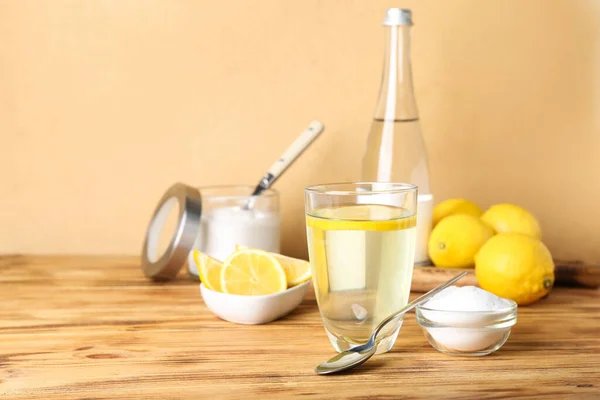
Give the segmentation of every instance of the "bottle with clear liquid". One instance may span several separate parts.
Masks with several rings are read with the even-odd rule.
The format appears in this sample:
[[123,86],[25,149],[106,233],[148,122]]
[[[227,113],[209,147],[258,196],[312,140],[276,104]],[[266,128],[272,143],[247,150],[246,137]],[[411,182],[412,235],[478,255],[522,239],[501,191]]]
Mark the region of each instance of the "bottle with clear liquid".
[[386,33],[385,61],[379,96],[373,122],[369,134],[362,166],[362,180],[372,182],[407,182],[418,186],[417,238],[416,242],[415,263],[427,263],[428,259],[427,245],[432,226],[433,195],[430,187],[428,161],[426,149],[419,125],[419,118],[413,88],[410,58],[410,29],[412,25],[411,10],[393,8],[387,10],[383,23]]

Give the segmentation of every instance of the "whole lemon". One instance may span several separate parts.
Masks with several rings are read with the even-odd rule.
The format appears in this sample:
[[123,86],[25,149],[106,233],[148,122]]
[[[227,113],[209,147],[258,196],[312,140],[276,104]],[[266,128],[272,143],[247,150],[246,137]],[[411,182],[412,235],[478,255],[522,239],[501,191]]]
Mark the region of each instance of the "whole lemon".
[[435,226],[440,221],[444,218],[451,215],[464,214],[472,215],[477,217],[481,216],[483,212],[478,205],[472,202],[465,199],[448,199],[436,205],[433,211],[433,225]]
[[428,245],[428,249],[430,257],[436,266],[456,268],[467,267],[474,265],[474,256],[485,242],[494,234],[480,219],[471,215],[461,214],[448,216],[439,222],[434,228],[431,233]]
[[541,231],[539,223],[535,217],[528,211],[516,205],[507,203],[505,204],[499,204],[491,206],[480,218],[497,233],[512,232],[526,234],[541,240]]
[[481,288],[502,297],[514,300],[520,305],[527,305],[546,295],[552,288],[554,281],[554,262],[548,249],[540,240],[528,235],[517,233],[500,233],[489,240],[483,245],[476,257],[476,276]]

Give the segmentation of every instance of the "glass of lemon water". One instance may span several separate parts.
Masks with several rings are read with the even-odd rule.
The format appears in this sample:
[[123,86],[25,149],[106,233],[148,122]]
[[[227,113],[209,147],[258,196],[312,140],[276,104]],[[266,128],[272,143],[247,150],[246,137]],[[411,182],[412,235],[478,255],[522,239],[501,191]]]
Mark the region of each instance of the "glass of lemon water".
[[[398,183],[367,183],[316,184],[305,189],[305,201],[308,247],[316,298],[327,334],[334,348],[340,352],[367,342],[375,326],[389,315],[406,305],[409,298],[415,254],[416,236],[417,188],[412,184]],[[402,323],[400,316],[395,323],[390,323],[378,336],[378,353],[387,352],[393,347]]]

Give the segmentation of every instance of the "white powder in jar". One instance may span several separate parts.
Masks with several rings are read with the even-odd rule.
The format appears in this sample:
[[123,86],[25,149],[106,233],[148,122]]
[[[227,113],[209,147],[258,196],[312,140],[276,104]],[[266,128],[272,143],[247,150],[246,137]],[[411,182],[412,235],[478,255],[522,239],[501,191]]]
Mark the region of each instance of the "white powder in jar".
[[[223,261],[236,250],[236,244],[278,253],[280,248],[280,218],[278,213],[256,210],[246,210],[240,207],[225,207],[211,210],[204,212],[201,218],[199,233],[194,244],[194,248],[199,250],[218,260]],[[197,267],[193,258],[193,251],[188,256],[189,273],[198,276]]]
[[425,327],[435,341],[449,349],[460,352],[474,352],[486,349],[503,340],[510,330],[510,326],[497,327],[493,326],[496,322],[504,318],[513,303],[479,288],[472,286],[461,287],[451,286],[434,296],[422,306],[421,313],[426,319],[434,323],[432,327]]

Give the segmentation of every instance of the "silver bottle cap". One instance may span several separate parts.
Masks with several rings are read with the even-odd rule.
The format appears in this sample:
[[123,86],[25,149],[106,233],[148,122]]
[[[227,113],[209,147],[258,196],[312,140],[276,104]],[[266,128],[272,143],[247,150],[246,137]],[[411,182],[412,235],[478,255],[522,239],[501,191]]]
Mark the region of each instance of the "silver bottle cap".
[[412,26],[412,14],[411,10],[407,9],[393,8],[388,8],[383,23],[384,26]]

